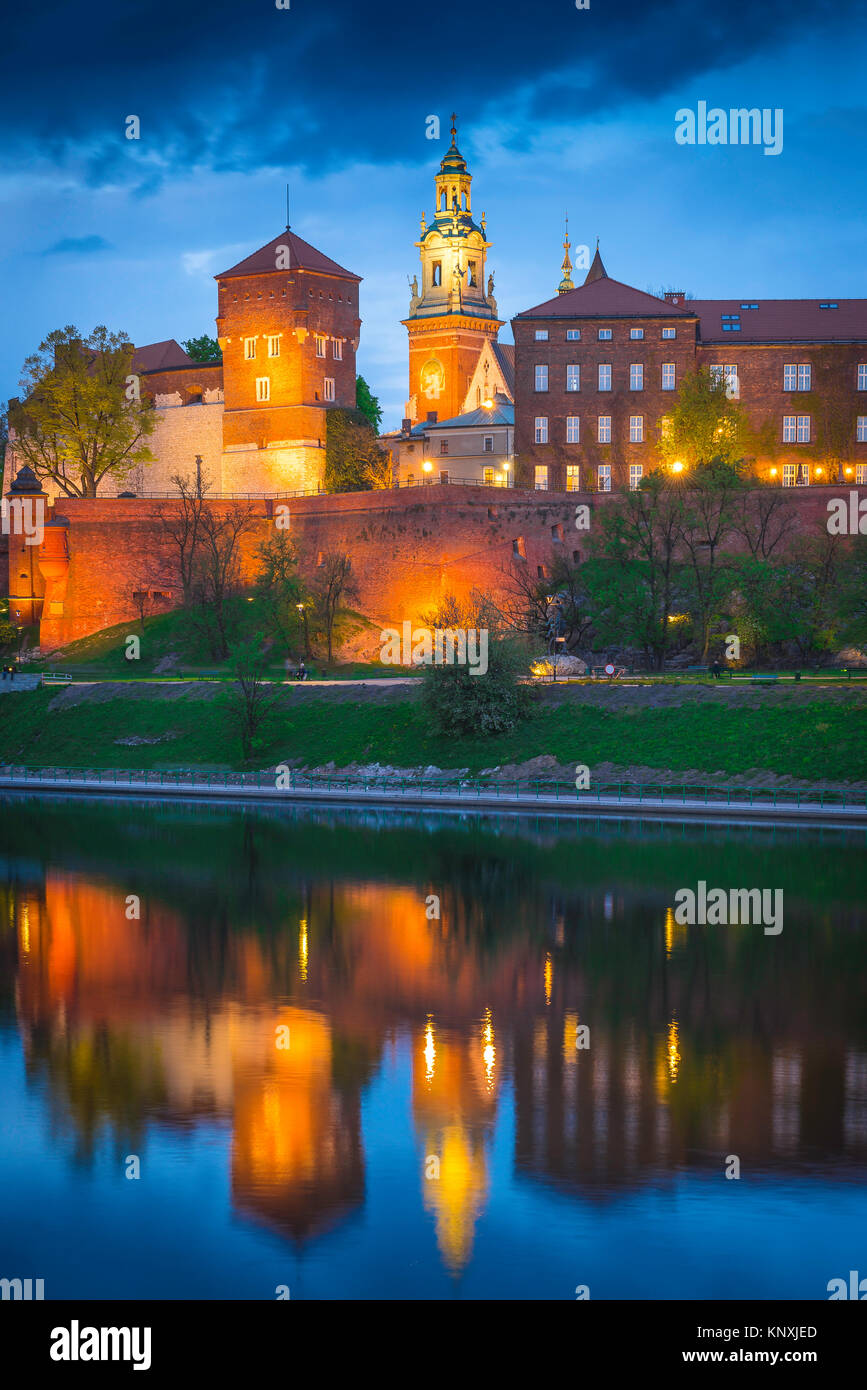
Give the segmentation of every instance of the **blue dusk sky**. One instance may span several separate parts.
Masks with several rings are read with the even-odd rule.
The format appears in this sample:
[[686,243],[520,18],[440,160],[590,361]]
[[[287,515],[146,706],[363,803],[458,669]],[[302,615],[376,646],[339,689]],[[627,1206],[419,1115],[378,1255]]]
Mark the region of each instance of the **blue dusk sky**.
[[[359,367],[384,405],[386,427],[399,422],[407,389],[407,278],[417,270],[419,214],[433,210],[433,174],[449,143],[449,112],[458,112],[458,142],[474,176],[474,215],[485,210],[500,314],[506,320],[557,291],[566,210],[574,245],[600,246],[609,275],[643,289],[680,288],[701,297],[867,297],[865,139],[867,128],[867,0],[731,0],[725,5],[596,0],[580,11],[572,0],[503,1],[487,8],[411,5],[404,0],[291,0],[285,10],[268,0],[178,0],[174,5],[48,2],[7,12],[0,62],[0,253],[4,331],[0,337],[0,401],[16,393],[22,362],[50,330],[69,324],[124,329],[137,344],[215,332],[216,288],[212,277],[276,236],[285,226],[285,184],[290,183],[292,230],[362,277]],[[782,109],[784,147],[774,156],[759,147],[676,143],[676,111],[709,107]],[[124,137],[129,115],[140,117],[141,139]],[[430,114],[441,120],[440,141],[425,138]]]

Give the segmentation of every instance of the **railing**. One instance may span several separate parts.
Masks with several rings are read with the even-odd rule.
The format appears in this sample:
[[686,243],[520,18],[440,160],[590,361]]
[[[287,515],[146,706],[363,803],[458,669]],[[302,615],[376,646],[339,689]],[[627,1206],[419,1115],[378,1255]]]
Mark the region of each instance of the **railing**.
[[725,787],[686,783],[639,783],[631,781],[613,782],[578,790],[573,783],[540,779],[453,779],[406,775],[355,776],[317,775],[289,770],[288,785],[279,785],[276,771],[218,773],[196,769],[177,769],[166,771],[70,768],[31,768],[10,764],[0,768],[0,781],[39,786],[73,783],[116,789],[127,787],[161,788],[263,790],[278,793],[304,792],[413,797],[485,801],[562,803],[564,807],[597,803],[608,808],[616,804],[647,805],[649,809],[681,805],[693,810],[699,807],[806,809],[847,808],[867,811],[867,792],[846,789],[749,787]]

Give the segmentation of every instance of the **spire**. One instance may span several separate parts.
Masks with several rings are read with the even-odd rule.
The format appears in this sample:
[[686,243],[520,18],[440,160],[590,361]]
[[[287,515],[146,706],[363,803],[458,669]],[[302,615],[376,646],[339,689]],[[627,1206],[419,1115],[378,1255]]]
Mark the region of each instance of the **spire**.
[[451,114],[451,144],[441,163],[441,173],[452,172],[466,172],[466,162],[457,147],[456,140],[456,113]]
[[570,243],[568,233],[568,213],[566,216],[566,231],[563,245],[565,253],[561,268],[563,272],[563,276],[558,287],[558,293],[563,294],[575,288],[574,284],[571,277],[572,265],[569,253],[570,249]]
[[597,237],[597,242],[596,249],[592,264],[583,283],[588,284],[603,278],[609,278],[601,258],[599,250],[599,240]]

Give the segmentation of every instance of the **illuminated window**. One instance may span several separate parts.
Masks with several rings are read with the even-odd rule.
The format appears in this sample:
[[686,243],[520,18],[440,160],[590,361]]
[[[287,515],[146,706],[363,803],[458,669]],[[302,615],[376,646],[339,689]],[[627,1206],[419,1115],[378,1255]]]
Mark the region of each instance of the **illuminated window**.
[[335,401],[335,380],[332,378],[324,378],[324,399],[327,401]]
[[326,354],[326,339],[325,335],[315,334],[316,356],[319,358],[325,358]]
[[662,439],[669,439],[672,433],[673,421],[672,416],[663,416],[660,420],[660,431]]
[[267,340],[267,354],[269,358],[275,358],[280,356],[280,339],[279,335],[270,335]]
[[566,416],[566,443],[580,443],[580,420],[578,416]]
[[643,415],[632,415],[630,418],[630,443],[640,443],[644,441],[644,419]]
[[256,356],[256,341],[255,337],[248,337],[244,339],[244,356],[245,360],[253,360]]
[[635,491],[640,487],[643,474],[643,466],[640,464],[631,464],[629,468],[629,482],[630,490]]
[[539,444],[548,442],[548,417],[535,417],[535,443]]
[[538,392],[544,392],[548,391],[548,364],[537,364],[535,368],[535,390]]
[[580,490],[580,465],[566,465],[566,492]]
[[612,388],[612,369],[611,364],[598,364],[598,391],[610,391]]
[[611,488],[611,465],[607,464],[603,464],[598,466],[597,473],[597,486],[599,491],[606,492],[610,492]]
[[855,478],[856,484],[862,485],[867,484],[867,464],[856,464],[855,469]]
[[342,340],[336,339],[332,339],[332,352],[334,360],[342,360],[343,354],[343,345]]
[[663,339],[676,339],[676,328],[663,327],[661,335]]
[[783,487],[789,487],[794,486],[795,482],[796,469],[794,464],[786,464],[783,468]]
[[639,391],[643,390],[643,364],[639,363],[630,364],[630,391]]
[[603,415],[599,415],[597,421],[597,439],[599,443],[611,443],[611,416]]
[[485,466],[483,470],[483,482],[491,486],[494,482],[494,468],[491,466]]
[[667,391],[672,391],[675,389],[676,367],[675,363],[664,363],[662,366],[662,390]]
[[569,364],[566,368],[566,388],[567,392],[575,392],[580,390],[580,366],[576,364]]
[[534,484],[535,490],[548,490],[548,469],[547,465],[536,465],[534,469]]
[[270,398],[270,379],[266,377],[256,379],[256,399],[260,402],[268,401]]

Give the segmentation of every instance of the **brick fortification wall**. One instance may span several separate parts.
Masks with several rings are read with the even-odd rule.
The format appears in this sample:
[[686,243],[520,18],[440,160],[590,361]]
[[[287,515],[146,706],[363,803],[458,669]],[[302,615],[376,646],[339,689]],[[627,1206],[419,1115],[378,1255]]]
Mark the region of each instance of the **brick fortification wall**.
[[[575,530],[575,505],[586,504],[592,513],[618,502],[616,494],[562,494],[435,485],[411,489],[292,500],[289,533],[301,549],[305,574],[312,577],[321,555],[333,550],[349,552],[360,591],[351,605],[379,627],[398,626],[406,619],[420,621],[447,592],[465,597],[474,587],[495,596],[508,590],[513,567],[526,567],[532,580],[548,575],[555,555],[585,558],[589,532]],[[68,521],[66,578],[47,595],[41,626],[41,644],[46,651],[113,624],[138,618],[133,592],[143,588],[166,595],[164,606],[178,606],[180,598],[171,548],[162,531],[159,512],[175,508],[174,502],[108,499],[65,500],[52,511]],[[257,568],[256,549],[273,531],[275,501],[265,500],[245,504],[214,502],[215,509],[249,504],[256,520],[241,549],[243,577],[251,581]],[[825,528],[827,497],[848,494],[848,487],[799,490],[796,500],[801,527]],[[58,555],[64,548],[56,538],[63,527],[48,527],[46,541]]]

